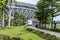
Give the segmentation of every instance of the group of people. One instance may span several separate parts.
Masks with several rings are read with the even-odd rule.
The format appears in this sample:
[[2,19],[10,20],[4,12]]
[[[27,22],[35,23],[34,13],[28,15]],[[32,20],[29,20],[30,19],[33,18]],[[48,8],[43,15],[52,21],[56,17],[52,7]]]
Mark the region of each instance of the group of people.
[[[56,21],[54,21],[53,24],[53,28],[56,28]],[[37,23],[36,22],[35,27],[38,27],[39,24]]]

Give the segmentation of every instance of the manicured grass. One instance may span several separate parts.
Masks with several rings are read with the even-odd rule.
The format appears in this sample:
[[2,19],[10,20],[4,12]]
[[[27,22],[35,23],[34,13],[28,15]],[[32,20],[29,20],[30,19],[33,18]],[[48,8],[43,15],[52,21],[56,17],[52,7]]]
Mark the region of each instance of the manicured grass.
[[54,28],[52,30],[51,25],[47,25],[45,29],[45,27],[40,27],[43,29],[52,31],[59,32],[60,32],[60,25],[56,25],[56,28],[52,27]]
[[60,29],[60,26],[55,27],[58,29]]
[[[57,29],[60,29],[60,25],[58,23],[56,26]],[[48,25],[45,27],[50,28],[51,28],[51,25]]]
[[20,37],[24,39],[25,40],[43,40],[45,39],[41,38],[35,34],[26,30],[27,29],[23,26],[17,26],[15,27],[11,27],[10,29],[4,28],[6,29],[0,29],[0,34],[6,35],[12,37]]

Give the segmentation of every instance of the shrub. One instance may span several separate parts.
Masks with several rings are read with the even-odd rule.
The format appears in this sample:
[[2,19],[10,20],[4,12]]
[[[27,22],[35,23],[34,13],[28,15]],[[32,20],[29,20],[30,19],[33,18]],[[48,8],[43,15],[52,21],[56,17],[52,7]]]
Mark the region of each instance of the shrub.
[[39,36],[43,38],[46,38],[46,34],[43,32],[41,32]]
[[27,28],[29,32],[30,31],[43,38],[47,40],[59,40],[56,36],[49,34],[47,34],[38,30],[33,29],[29,28]]
[[10,37],[5,35],[1,38],[4,40],[10,40]]
[[12,37],[13,40],[24,40],[22,38],[18,37]]
[[48,40],[57,40],[56,36],[52,35],[50,35],[45,39]]
[[20,38],[14,37],[11,39],[16,40],[20,40]]
[[53,28],[52,30],[52,28],[40,27],[42,29],[53,31],[58,32],[60,32],[60,29],[54,28],[56,29]]
[[2,35],[0,33],[0,39],[2,39]]
[[32,31],[32,29],[31,28],[27,28],[28,31]]
[[[37,30],[32,31],[36,34],[39,35],[39,31]],[[34,31],[35,31],[36,32],[34,32]]]
[[12,37],[12,38],[9,36],[4,35],[0,35],[0,40],[23,40],[23,38],[17,37]]
[[32,40],[34,39],[30,39],[28,40]]

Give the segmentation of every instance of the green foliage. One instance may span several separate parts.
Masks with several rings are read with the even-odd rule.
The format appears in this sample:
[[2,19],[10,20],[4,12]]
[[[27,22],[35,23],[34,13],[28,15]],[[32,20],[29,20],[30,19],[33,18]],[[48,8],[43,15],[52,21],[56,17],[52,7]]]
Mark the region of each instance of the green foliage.
[[8,16],[9,15],[5,14],[4,15],[5,20],[4,18],[5,24],[6,27],[8,23]]
[[[18,37],[14,37],[11,39],[16,40],[20,40],[20,38]],[[23,40],[23,39],[22,38],[22,40]]]
[[[59,7],[60,7],[59,3],[57,3],[57,0],[39,0],[36,6],[37,6],[38,9],[35,13],[37,18],[41,21],[43,22],[41,23],[45,23],[45,28],[46,26],[46,24],[48,20],[48,18],[52,17],[52,22],[53,24],[53,17],[55,17],[59,15],[60,15],[60,13],[58,15],[58,11],[59,13],[60,11]],[[52,26],[53,26],[54,25],[52,25]]]
[[60,27],[59,29],[60,25],[58,28],[53,29],[52,30],[50,26],[50,28],[48,27],[44,28],[46,27],[40,27],[41,29],[50,30],[51,31],[60,32]]
[[[7,6],[8,0],[0,0],[0,15],[1,13],[0,18],[1,16],[0,21],[1,23],[3,16],[3,11],[4,13],[4,17],[5,25],[7,25],[8,21],[7,23],[8,19],[8,17],[6,13],[8,9],[9,11],[9,8]],[[14,3],[16,3],[16,0],[14,0]]]
[[17,6],[17,4],[18,4],[16,0],[14,0],[15,6]]
[[38,30],[33,29],[33,30],[30,28],[26,28],[29,29],[28,31],[32,32],[39,36],[40,37],[41,37],[47,40],[59,40],[56,36],[49,34],[42,32]]
[[0,11],[0,23],[2,20],[2,15]]
[[[3,29],[5,30],[1,30],[0,28],[0,36],[1,34],[0,38],[2,35],[6,35],[8,39],[9,38],[11,40],[12,40],[13,37],[13,40],[17,38],[20,38],[20,40],[44,40],[44,39],[38,36],[37,35],[26,30],[24,26],[13,26],[12,28],[12,25],[10,29],[7,28],[9,27],[5,28]],[[8,38],[8,36],[9,36],[9,37]]]
[[3,40],[24,40],[22,38],[18,37],[12,37],[12,38],[9,36],[4,35],[0,35],[1,39],[0,37],[0,40],[2,39]]
[[41,0],[37,3],[36,7],[37,5],[38,10],[35,12],[36,16],[38,19],[43,21],[43,19],[46,24],[46,21],[49,17],[49,13],[50,11],[51,10],[47,9],[49,4],[42,0]]
[[7,0],[0,0],[0,11],[2,12],[3,9],[5,13],[7,8],[8,9],[6,6],[8,2]]
[[[4,20],[3,18],[5,18],[6,21],[6,12],[8,9],[8,7],[6,6],[8,2],[7,0],[0,0],[0,18],[1,16],[0,21],[1,23],[3,19],[3,22]],[[3,17],[3,15],[4,15],[4,16]],[[4,24],[5,23],[3,23],[3,24]]]
[[17,12],[16,11],[14,15],[14,19],[12,19],[11,23],[12,21],[13,25],[15,24],[18,25],[22,25],[20,24],[24,23],[25,19],[25,17]]

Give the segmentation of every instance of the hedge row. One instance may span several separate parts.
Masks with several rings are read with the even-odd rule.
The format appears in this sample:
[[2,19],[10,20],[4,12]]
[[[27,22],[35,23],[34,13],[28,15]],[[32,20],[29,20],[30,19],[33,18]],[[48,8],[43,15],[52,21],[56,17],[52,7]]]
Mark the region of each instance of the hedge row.
[[24,40],[22,38],[18,37],[12,37],[12,38],[8,36],[0,34],[0,40]]
[[43,29],[52,31],[56,32],[60,32],[60,29],[55,28],[55,29],[48,28],[44,27],[40,27],[40,29]]
[[29,28],[27,28],[27,30],[32,32],[39,36],[40,37],[41,37],[47,40],[56,40],[60,40],[60,39],[59,39],[55,36],[50,34],[47,34],[38,30],[33,29]]

